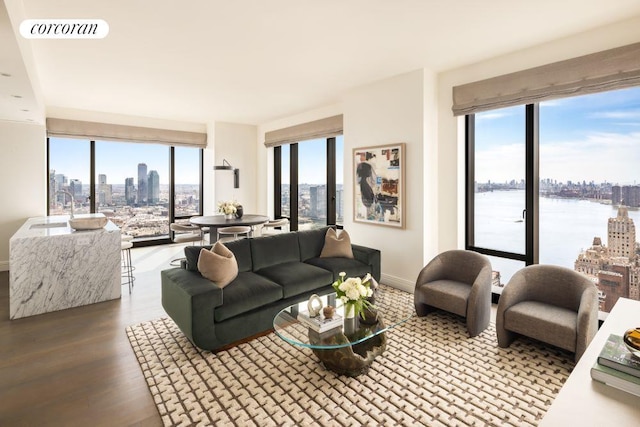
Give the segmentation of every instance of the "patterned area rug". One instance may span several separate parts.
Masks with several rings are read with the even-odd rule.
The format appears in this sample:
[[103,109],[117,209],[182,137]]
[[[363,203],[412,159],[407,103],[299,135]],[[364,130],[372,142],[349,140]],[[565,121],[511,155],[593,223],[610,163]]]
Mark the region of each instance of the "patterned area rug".
[[[463,319],[443,312],[436,312],[422,318],[415,317],[390,331],[385,353],[376,359],[367,374],[354,378],[339,376],[323,368],[310,350],[291,346],[272,333],[216,354],[197,349],[187,340],[171,319],[161,319],[128,327],[127,333],[164,424],[168,426],[196,425],[281,426],[317,425],[328,426],[392,425],[469,426],[537,425],[575,365],[571,354],[521,337],[507,349],[498,348],[494,324],[477,337],[468,338]],[[412,310],[413,295],[384,286],[384,298],[378,300],[379,305],[388,309]]]

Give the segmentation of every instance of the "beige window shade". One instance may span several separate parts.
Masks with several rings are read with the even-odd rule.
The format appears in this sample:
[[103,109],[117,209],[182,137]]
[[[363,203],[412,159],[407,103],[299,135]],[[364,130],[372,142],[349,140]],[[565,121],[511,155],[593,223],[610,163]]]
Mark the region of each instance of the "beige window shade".
[[640,85],[640,43],[629,45],[554,63],[459,86],[453,87],[453,112],[456,116],[469,114],[506,107],[540,102],[546,100],[618,89]]
[[343,115],[337,115],[335,116],[326,118],[289,127],[265,133],[265,147],[273,147],[318,138],[326,138],[343,134]]
[[179,146],[186,146],[200,148],[206,148],[207,142],[207,134],[203,133],[171,130],[101,123],[52,118],[46,118],[48,136],[53,137],[76,138],[91,140],[100,140],[126,142],[151,143]]

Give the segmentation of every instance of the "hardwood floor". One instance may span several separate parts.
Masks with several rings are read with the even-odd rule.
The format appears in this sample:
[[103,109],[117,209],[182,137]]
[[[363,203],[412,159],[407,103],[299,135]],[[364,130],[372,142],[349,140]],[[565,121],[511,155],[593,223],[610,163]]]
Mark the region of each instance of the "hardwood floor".
[[9,320],[9,272],[0,272],[0,426],[121,426],[125,425],[158,426],[162,424],[153,400],[125,333],[126,326],[166,316],[160,301],[160,270],[169,268],[169,260],[182,256],[183,244],[132,249],[132,255],[136,280],[132,296],[124,285],[121,299],[21,319]]

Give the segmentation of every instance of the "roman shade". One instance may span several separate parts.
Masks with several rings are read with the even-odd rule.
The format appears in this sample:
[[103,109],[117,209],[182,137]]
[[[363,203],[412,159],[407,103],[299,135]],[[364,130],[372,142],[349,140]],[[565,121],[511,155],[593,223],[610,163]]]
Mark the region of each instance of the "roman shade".
[[126,142],[150,143],[201,148],[206,148],[207,142],[207,134],[203,133],[171,130],[103,123],[51,118],[46,119],[48,137],[78,138],[88,140],[96,140]]
[[553,99],[625,88],[640,85],[640,42],[629,45],[525,70],[479,81],[454,87],[453,92],[453,112],[455,116],[470,114],[506,107],[540,102]]
[[341,135],[343,132],[343,115],[334,116],[305,123],[265,133],[265,147],[274,147],[297,142],[318,138],[326,138]]

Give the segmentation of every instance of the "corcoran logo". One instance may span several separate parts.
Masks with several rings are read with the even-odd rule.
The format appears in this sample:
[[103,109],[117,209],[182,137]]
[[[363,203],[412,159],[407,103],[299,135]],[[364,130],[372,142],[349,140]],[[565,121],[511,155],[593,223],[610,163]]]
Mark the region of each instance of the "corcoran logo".
[[20,26],[20,32],[23,37],[30,39],[98,39],[105,38],[109,32],[109,26],[107,22],[101,19],[30,19],[22,22]]

